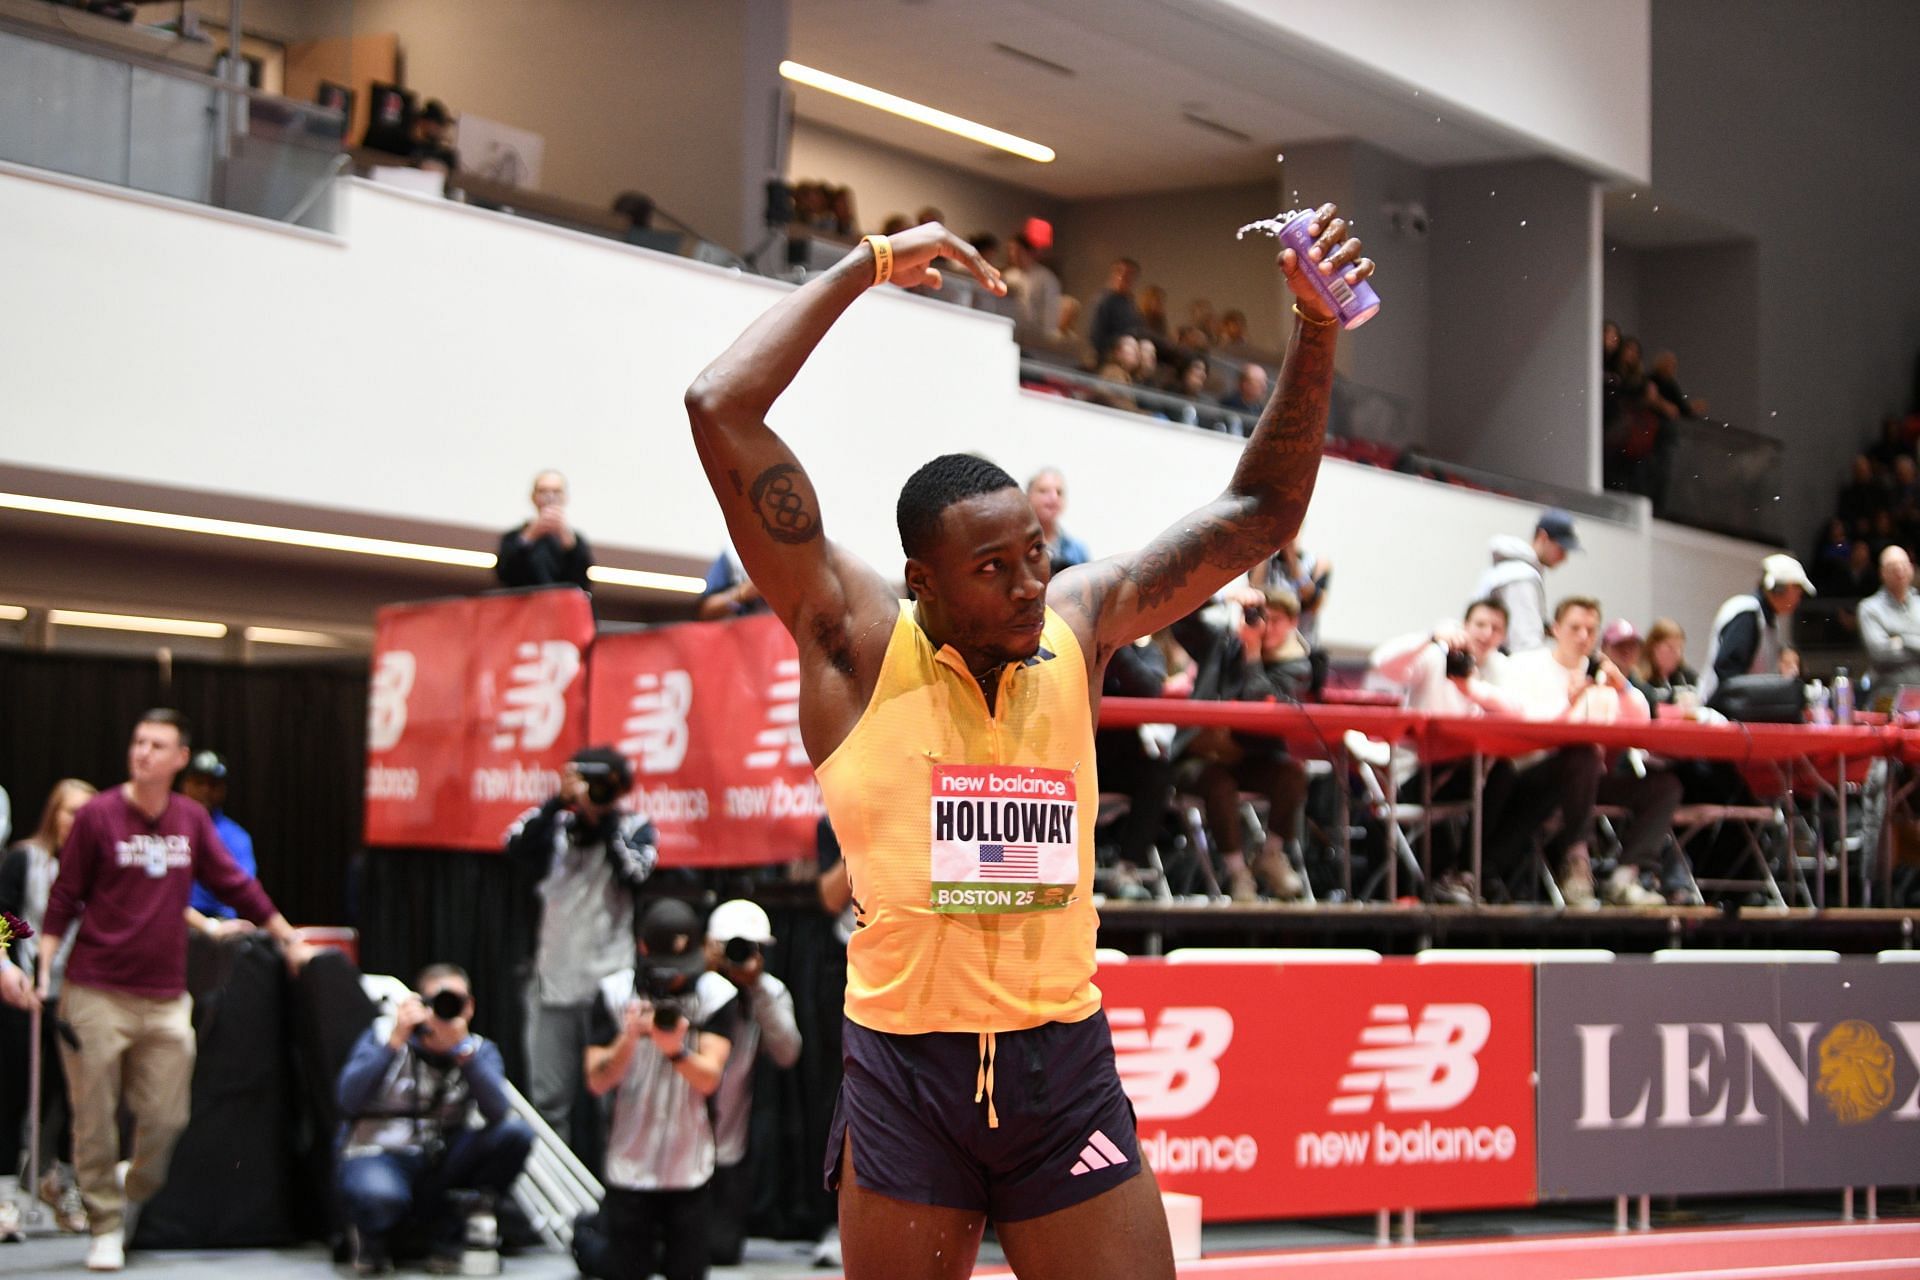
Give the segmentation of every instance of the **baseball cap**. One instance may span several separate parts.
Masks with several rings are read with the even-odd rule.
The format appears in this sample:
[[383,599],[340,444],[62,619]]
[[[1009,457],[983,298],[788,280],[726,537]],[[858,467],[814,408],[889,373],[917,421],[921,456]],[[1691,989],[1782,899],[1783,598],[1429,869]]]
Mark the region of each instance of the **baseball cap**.
[[749,940],[764,945],[774,943],[769,916],[757,903],[744,899],[735,899],[723,903],[716,907],[708,919],[706,933],[708,940],[722,943],[737,938]]
[[1602,646],[1612,646],[1624,643],[1640,641],[1641,637],[1634,625],[1626,618],[1616,618],[1605,627],[1602,637]]
[[1548,534],[1549,538],[1564,550],[1570,552],[1581,550],[1581,544],[1575,532],[1573,518],[1564,510],[1555,508],[1542,511],[1535,530]]
[[647,966],[671,969],[696,975],[705,969],[705,954],[700,938],[700,922],[693,908],[684,901],[672,897],[654,900],[642,918],[640,934],[646,949]]
[[197,775],[219,780],[226,779],[228,772],[228,764],[224,756],[212,749],[203,749],[193,754],[183,772],[186,775]]
[[1818,593],[1800,562],[1792,556],[1785,554],[1774,554],[1764,558],[1762,562],[1763,586],[1768,591],[1784,585],[1799,585],[1809,597]]

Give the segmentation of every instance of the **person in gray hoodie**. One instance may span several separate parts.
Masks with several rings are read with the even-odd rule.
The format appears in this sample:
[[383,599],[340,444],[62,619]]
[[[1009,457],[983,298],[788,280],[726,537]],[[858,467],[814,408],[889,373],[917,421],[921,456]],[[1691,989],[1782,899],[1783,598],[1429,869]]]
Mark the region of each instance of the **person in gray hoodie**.
[[1544,572],[1561,564],[1571,552],[1581,549],[1570,514],[1560,509],[1547,509],[1541,514],[1530,543],[1509,535],[1496,535],[1490,542],[1491,565],[1481,574],[1472,598],[1497,600],[1508,609],[1507,651],[1516,654],[1547,644]]

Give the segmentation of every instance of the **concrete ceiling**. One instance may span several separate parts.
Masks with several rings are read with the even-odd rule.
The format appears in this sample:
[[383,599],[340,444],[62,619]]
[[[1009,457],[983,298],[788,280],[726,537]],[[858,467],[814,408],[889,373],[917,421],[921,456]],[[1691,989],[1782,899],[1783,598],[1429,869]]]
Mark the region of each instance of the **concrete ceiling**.
[[1280,30],[1209,0],[792,0],[790,54],[794,60],[1038,141],[1057,150],[1057,161],[1041,165],[802,86],[793,90],[798,115],[990,178],[1067,199],[1254,181],[1274,173],[1275,155],[1289,145],[1343,138],[1360,138],[1419,163],[1437,166],[1524,157],[1541,151],[1509,131],[1294,40]]

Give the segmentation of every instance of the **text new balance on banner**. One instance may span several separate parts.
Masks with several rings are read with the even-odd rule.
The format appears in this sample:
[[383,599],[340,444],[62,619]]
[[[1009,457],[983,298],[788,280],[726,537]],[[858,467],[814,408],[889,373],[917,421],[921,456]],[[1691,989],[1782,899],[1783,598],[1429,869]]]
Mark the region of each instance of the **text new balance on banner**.
[[1098,980],[1113,1033],[1117,1066],[1138,1116],[1141,1148],[1165,1189],[1201,1195],[1208,1221],[1349,1214],[1406,1206],[1432,1210],[1531,1204],[1535,1197],[1532,969],[1526,965],[1421,966],[1391,961],[1376,965],[1169,965],[1139,962],[1100,969]]
[[365,834],[368,844],[498,850],[513,818],[555,793],[564,761],[585,742],[585,658],[595,630],[589,599],[576,589],[561,588],[387,607],[378,612],[369,703]]
[[1742,963],[1674,965],[1622,959],[1603,966],[1540,967],[1540,1161],[1542,1196],[1578,1198],[1647,1193],[1729,1193],[1911,1183],[1920,1180],[1920,985],[1899,968],[1861,959],[1819,965]]
[[799,675],[796,645],[776,618],[764,615],[727,622],[685,624],[602,638],[595,648],[588,725],[592,741],[613,743],[633,761],[636,783],[629,805],[650,816],[658,832],[663,863],[683,865],[749,865],[812,855],[824,806],[798,732]]

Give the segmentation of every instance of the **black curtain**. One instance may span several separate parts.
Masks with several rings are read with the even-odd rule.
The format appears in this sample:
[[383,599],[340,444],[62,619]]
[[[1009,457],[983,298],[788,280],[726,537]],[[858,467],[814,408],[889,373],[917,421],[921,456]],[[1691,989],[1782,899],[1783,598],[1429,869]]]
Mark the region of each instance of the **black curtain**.
[[227,812],[253,835],[261,881],[283,913],[295,924],[334,924],[346,919],[345,879],[349,856],[360,843],[367,683],[364,663],[317,666],[251,666],[175,661],[169,669],[150,659],[0,651],[0,783],[12,797],[17,838],[31,833],[53,783],[65,776],[76,776],[105,789],[126,780],[126,748],[137,716],[151,706],[175,706],[193,721],[195,747],[213,747],[227,756],[231,767]]

